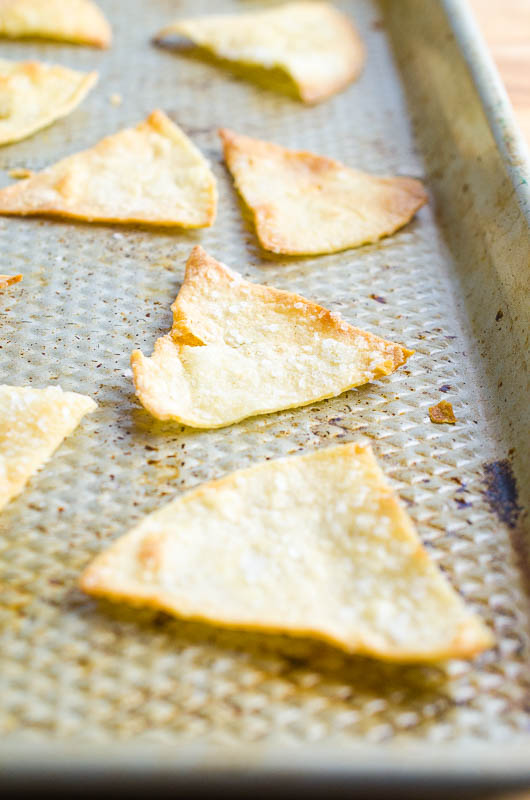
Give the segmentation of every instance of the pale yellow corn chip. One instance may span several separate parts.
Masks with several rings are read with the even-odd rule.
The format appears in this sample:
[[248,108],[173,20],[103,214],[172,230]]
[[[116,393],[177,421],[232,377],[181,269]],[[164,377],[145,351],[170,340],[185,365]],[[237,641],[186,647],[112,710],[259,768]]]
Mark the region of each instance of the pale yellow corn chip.
[[188,260],[184,282],[172,307],[174,318],[172,331],[156,341],[153,355],[148,359],[137,349],[131,358],[136,393],[144,406],[157,419],[178,421],[199,428],[221,427],[251,416],[312,403],[389,374],[406,361],[412,352],[403,347],[351,326],[337,315],[295,294],[243,280],[240,275],[206,254],[202,248],[195,247]]
[[275,253],[294,255],[330,253],[376,241],[404,226],[428,199],[420,181],[404,177],[381,177],[352,169],[335,160],[303,151],[294,151],[275,144],[251,138],[224,129],[220,131],[226,163],[234,178],[235,184],[253,215],[258,239],[264,248]]
[[72,392],[63,392],[60,387],[49,387],[42,389],[4,385],[0,385],[0,509],[21,492],[32,475],[40,469],[62,442],[77,426],[84,415],[95,410],[96,404],[90,397]]
[[134,222],[157,226],[204,227],[212,224],[216,214],[217,194],[215,178],[203,156],[180,129],[162,111],[154,111],[147,119],[134,128],[126,129],[107,137],[91,148],[68,157],[27,179],[0,190],[0,214],[19,215],[33,215],[42,214],[93,221],[128,223]]
[[90,45],[105,48],[110,45],[112,37],[111,28],[98,6],[90,0],[0,0],[0,36],[11,38],[35,37]]
[[159,32],[156,37],[158,42],[175,35],[185,37],[197,45],[224,59],[266,69],[279,69],[286,73],[296,86],[302,100],[307,103],[319,102],[342,89],[358,76],[364,61],[364,47],[350,20],[331,5],[324,2],[291,2],[263,11],[177,20]]
[[32,61],[18,62],[0,59],[0,145],[20,140],[29,136],[71,112],[84,98],[88,92],[96,83],[98,76],[97,72],[83,73],[60,66]]
[[81,587],[89,593],[160,609],[180,617],[206,621],[215,625],[312,637],[327,641],[347,651],[391,660],[427,662],[449,657],[469,657],[494,644],[488,629],[467,608],[423,548],[415,528],[386,481],[369,447],[348,444],[303,455],[266,462],[196,488],[150,515],[90,564],[82,576]]

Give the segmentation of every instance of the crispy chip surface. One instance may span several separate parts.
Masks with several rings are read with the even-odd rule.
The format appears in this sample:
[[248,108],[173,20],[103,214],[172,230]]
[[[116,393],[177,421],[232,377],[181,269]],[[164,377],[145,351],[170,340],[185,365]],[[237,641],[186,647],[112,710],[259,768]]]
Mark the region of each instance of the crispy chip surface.
[[217,191],[215,178],[203,156],[179,128],[162,111],[154,111],[147,119],[134,128],[126,129],[107,137],[91,148],[63,159],[45,170],[0,191],[0,214],[25,215],[41,214],[76,218],[88,221],[117,222],[192,228],[210,226],[216,215]]
[[235,184],[253,215],[259,241],[265,249],[277,253],[296,255],[330,253],[372,242],[391,234],[406,224],[428,199],[420,181],[404,177],[381,177],[352,169],[335,160],[303,151],[294,151],[272,143],[258,140],[223,129],[220,133],[227,165],[234,178]]
[[204,620],[217,625],[277,632],[326,640],[345,650],[397,661],[428,661],[449,657],[469,657],[493,644],[492,637],[478,618],[469,612],[423,548],[414,526],[386,481],[369,447],[348,444],[303,455],[263,463],[194,489],[149,516],[91,563],[82,577],[81,586],[86,592],[160,609],[181,617]]
[[153,355],[148,359],[138,350],[133,352],[131,360],[137,396],[148,411],[160,420],[175,420],[194,427],[207,428],[222,427],[250,416],[308,404],[340,393],[393,372],[411,356],[412,351],[347,324],[339,316],[297,295],[243,280],[240,275],[206,254],[200,247],[195,247],[188,260],[184,282],[172,307],[174,321],[171,332],[156,341]]
[[56,120],[69,114],[84,98],[97,81],[98,76],[97,72],[83,73],[60,66],[31,61],[17,62],[0,59],[0,145],[20,140],[49,125]]
[[32,475],[40,469],[62,442],[77,426],[84,415],[95,410],[96,404],[90,397],[76,393],[63,391],[58,387],[49,387],[42,389],[4,385],[0,385],[0,509],[21,492]]
[[0,0],[0,36],[15,38],[35,37],[90,45],[103,48],[108,47],[111,42],[112,35],[110,26],[98,6],[90,0]]
[[326,2],[292,2],[262,11],[220,16],[209,16],[175,21],[158,33],[157,40],[163,40],[169,36],[183,36],[221,58],[267,69],[282,69],[295,84],[302,100],[307,103],[320,102],[341,89],[357,77],[364,62],[364,47],[350,20]]

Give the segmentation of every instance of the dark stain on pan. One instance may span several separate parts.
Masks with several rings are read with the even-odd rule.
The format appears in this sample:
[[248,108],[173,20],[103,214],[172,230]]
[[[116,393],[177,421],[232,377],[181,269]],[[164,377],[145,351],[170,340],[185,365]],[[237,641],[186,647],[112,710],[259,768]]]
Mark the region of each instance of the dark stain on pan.
[[518,494],[516,481],[510,461],[507,459],[503,459],[484,464],[484,482],[486,489],[482,492],[492,511],[497,515],[502,522],[512,529],[516,527],[522,509],[518,502]]
[[459,509],[466,509],[472,507],[472,503],[465,500],[459,498],[455,498],[455,502]]
[[486,489],[483,493],[490,507],[496,514],[508,527],[513,554],[521,575],[521,581],[528,598],[530,599],[530,532],[528,526],[528,519],[518,501],[517,484],[509,458],[484,464],[485,480]]

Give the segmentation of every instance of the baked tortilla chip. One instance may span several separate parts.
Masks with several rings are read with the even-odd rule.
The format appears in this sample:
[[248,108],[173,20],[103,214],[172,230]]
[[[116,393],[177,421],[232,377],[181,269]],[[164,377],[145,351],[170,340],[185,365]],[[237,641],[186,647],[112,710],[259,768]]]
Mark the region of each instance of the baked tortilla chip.
[[217,199],[216,181],[204,157],[180,129],[162,111],[154,111],[147,119],[134,128],[126,129],[105,138],[93,147],[68,157],[32,176],[0,191],[0,214],[15,215],[48,215],[74,218],[92,222],[141,223],[148,225],[193,228],[210,226],[215,218]]
[[390,374],[406,361],[412,351],[347,324],[339,316],[295,294],[243,280],[240,275],[206,254],[198,245],[193,249],[187,264],[184,282],[172,307],[174,320],[171,332],[156,341],[153,355],[149,359],[137,350],[132,353],[131,361],[137,396],[148,411],[159,420],[173,420],[198,428],[222,427],[251,416],[309,404],[341,393],[351,388]]
[[48,387],[44,389],[0,385],[0,509],[21,492],[32,475],[40,469],[62,442],[77,426],[84,415],[95,410],[96,404],[90,397],[72,392],[64,392],[58,387]]
[[420,181],[404,177],[381,177],[350,168],[335,160],[303,151],[294,151],[272,143],[254,139],[224,129],[220,131],[226,163],[234,178],[236,187],[252,213],[259,241],[265,249],[275,253],[298,255],[330,253],[377,241],[404,226],[428,199]]
[[13,284],[17,283],[22,280],[22,274],[12,275],[6,275],[0,274],[0,290],[4,289]]
[[293,81],[302,100],[307,103],[317,103],[342,89],[358,76],[364,61],[364,47],[350,20],[326,2],[292,2],[268,10],[218,16],[209,16],[175,21],[157,34],[156,41],[163,41],[172,36],[184,37],[197,46],[207,50],[220,58],[254,67],[281,70]]
[[35,37],[90,45],[104,49],[110,45],[112,36],[110,25],[98,7],[89,0],[0,0],[0,36],[11,38],[20,38]]
[[444,658],[470,657],[493,644],[493,638],[478,617],[470,612],[423,548],[415,528],[384,477],[370,448],[348,443],[305,455],[265,462],[196,488],[150,515],[90,564],[82,576],[81,587],[87,593],[159,609],[177,616],[234,628],[276,632],[325,640],[346,651],[402,662],[428,662]]
[[23,139],[70,113],[83,99],[99,78],[97,72],[85,73],[75,71],[61,66],[32,61],[17,62],[0,59],[0,145]]

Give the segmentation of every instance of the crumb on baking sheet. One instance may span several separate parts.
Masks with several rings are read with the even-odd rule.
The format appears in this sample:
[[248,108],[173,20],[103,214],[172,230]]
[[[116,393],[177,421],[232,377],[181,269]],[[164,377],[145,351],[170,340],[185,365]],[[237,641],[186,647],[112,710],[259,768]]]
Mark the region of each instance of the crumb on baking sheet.
[[30,177],[33,175],[33,171],[29,169],[25,168],[14,168],[8,171],[9,176],[14,179],[22,179]]
[[457,420],[454,414],[453,408],[451,403],[445,400],[442,400],[437,404],[429,408],[429,415],[431,422],[438,424],[446,423],[451,424],[455,424]]
[[4,275],[0,274],[0,290],[6,288],[11,285],[17,283],[22,280],[22,274],[12,275]]
[[122,96],[118,93],[112,93],[109,97],[110,103],[115,106],[119,106],[121,105],[123,101]]

